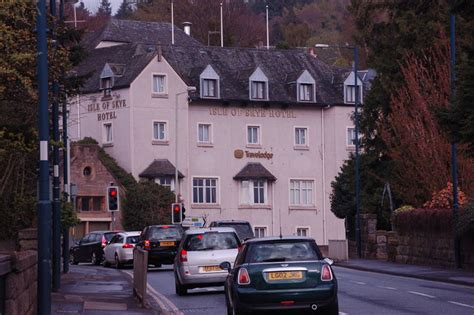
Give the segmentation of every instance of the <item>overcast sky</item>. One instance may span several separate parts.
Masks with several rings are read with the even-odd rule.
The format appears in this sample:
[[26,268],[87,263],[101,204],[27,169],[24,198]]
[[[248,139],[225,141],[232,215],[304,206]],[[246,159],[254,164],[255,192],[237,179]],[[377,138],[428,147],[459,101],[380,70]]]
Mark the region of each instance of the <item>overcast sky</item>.
[[[100,0],[82,0],[84,3],[87,9],[92,13],[96,13],[97,10],[100,4]],[[112,15],[114,15],[120,6],[122,0],[109,0],[112,6]]]

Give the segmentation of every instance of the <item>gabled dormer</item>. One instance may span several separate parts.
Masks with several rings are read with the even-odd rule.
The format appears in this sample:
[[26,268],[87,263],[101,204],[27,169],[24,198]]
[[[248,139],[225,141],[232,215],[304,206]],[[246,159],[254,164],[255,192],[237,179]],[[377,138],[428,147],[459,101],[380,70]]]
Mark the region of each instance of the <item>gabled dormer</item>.
[[304,70],[298,78],[297,81],[297,92],[298,102],[315,102],[316,98],[316,87],[315,80],[307,70]]
[[205,98],[220,99],[220,78],[216,71],[215,71],[211,65],[208,65],[203,71],[200,75],[200,94],[201,98]]
[[[354,80],[354,72],[351,72],[345,80],[344,83],[344,103],[347,104],[353,104],[355,103],[356,95],[356,91],[355,87],[356,87]],[[359,104],[363,104],[363,83],[360,77],[360,75],[358,75],[357,82],[357,86],[359,93]]]
[[115,79],[122,76],[125,70],[125,65],[121,64],[106,63],[100,75],[100,90],[104,92],[103,98],[107,98],[111,97],[111,91],[115,83]]
[[261,69],[260,67],[257,67],[254,72],[250,75],[249,80],[249,99],[259,101],[265,101],[269,99],[269,91],[268,78]]

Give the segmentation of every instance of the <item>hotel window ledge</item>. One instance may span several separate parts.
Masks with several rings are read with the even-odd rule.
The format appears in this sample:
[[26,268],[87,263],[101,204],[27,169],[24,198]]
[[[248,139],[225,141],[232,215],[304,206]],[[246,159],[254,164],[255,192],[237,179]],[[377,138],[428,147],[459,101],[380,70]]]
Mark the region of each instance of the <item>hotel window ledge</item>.
[[106,147],[112,147],[115,145],[112,143],[105,143],[101,146]]
[[239,205],[238,208],[239,210],[250,209],[260,209],[271,210],[272,208],[272,206],[270,205]]
[[305,206],[297,205],[290,205],[288,209],[291,211],[294,210],[312,211],[318,212],[316,206],[312,205]]
[[262,149],[262,145],[260,144],[246,144],[246,148],[255,149]]
[[294,145],[294,150],[310,151],[308,150],[310,150],[309,146],[305,145]]
[[212,143],[198,142],[197,145],[199,147],[208,147],[206,148],[214,147],[214,144]]
[[152,140],[152,145],[169,145],[169,141],[167,140]]
[[153,98],[168,98],[168,94],[166,93],[152,93],[151,96]]
[[192,209],[216,209],[220,210],[221,209],[221,205],[219,204],[200,204],[192,203],[191,206]]

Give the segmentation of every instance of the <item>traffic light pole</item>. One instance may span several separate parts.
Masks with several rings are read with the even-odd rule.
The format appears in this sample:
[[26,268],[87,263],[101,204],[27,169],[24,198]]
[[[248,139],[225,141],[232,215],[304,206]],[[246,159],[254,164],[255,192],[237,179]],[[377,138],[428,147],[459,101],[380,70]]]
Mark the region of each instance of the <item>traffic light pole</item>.
[[37,54],[38,88],[39,105],[38,114],[39,140],[39,151],[40,155],[39,164],[39,172],[38,195],[39,197],[37,209],[38,223],[38,264],[37,305],[38,315],[49,315],[51,312],[51,204],[49,193],[49,156],[48,158],[49,134],[48,103],[48,58],[46,28],[46,7],[45,0],[39,0],[37,3],[37,23],[36,27],[38,44],[37,43],[38,56]]

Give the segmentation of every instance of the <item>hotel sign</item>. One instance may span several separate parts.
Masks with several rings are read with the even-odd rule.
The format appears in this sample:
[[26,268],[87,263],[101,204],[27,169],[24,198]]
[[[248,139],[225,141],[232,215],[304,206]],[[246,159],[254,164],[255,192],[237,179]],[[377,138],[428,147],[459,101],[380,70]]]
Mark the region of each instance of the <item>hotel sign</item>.
[[118,99],[120,100],[109,101],[105,101],[101,103],[94,103],[87,105],[87,112],[91,113],[96,111],[97,115],[97,120],[99,121],[103,121],[115,119],[117,118],[116,111],[116,110],[127,106],[125,100],[122,100]]
[[273,158],[273,153],[265,151],[263,152],[260,151],[254,152],[246,150],[237,149],[235,150],[234,151],[234,157],[238,159],[244,158],[254,158],[265,159],[269,160]]
[[243,117],[255,117],[259,118],[263,117],[274,118],[296,118],[296,113],[292,110],[273,109],[257,108],[231,108],[213,107],[209,107],[209,114],[212,116],[220,116]]

